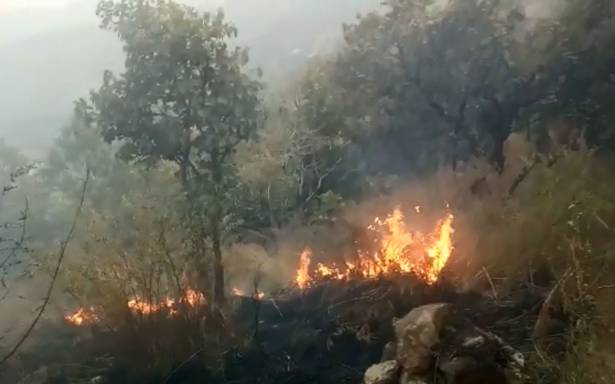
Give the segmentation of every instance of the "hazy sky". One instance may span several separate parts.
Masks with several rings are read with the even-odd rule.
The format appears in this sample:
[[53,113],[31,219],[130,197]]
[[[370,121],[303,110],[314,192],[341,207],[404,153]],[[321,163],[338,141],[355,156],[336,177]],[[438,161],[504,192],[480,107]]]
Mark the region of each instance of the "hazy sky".
[[[41,157],[69,118],[74,99],[85,96],[100,83],[103,69],[118,71],[122,69],[123,57],[119,43],[111,32],[99,30],[95,10],[98,0],[0,0],[0,136],[33,156]],[[341,40],[341,24],[354,18],[357,12],[374,8],[381,0],[184,0],[184,2],[206,11],[224,7],[227,18],[239,27],[239,42],[250,48],[253,64],[263,67],[266,75],[279,75],[305,62],[308,56],[326,51],[336,45]]]

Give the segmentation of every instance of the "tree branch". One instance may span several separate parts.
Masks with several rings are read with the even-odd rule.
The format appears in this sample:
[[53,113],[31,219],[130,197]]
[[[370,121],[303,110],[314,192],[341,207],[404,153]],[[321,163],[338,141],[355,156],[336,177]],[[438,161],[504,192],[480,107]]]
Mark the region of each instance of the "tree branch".
[[89,166],[86,170],[86,174],[81,193],[79,204],[77,208],[70,228],[64,240],[61,244],[55,269],[43,303],[34,319],[24,334],[15,345],[0,361],[0,365],[6,363],[19,349],[27,339],[37,324],[49,303],[65,254],[67,246],[72,238],[74,232],[84,204],[88,184],[90,176]]

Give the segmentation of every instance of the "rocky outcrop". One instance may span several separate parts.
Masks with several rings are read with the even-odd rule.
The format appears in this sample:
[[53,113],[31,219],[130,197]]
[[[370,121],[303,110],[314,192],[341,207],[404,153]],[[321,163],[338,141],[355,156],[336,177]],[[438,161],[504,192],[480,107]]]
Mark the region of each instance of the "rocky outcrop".
[[[393,324],[395,339],[393,343],[386,344],[382,354],[384,362],[370,367],[365,374],[364,384],[426,384],[433,383],[436,377],[438,383],[455,384],[514,384],[522,381],[524,362],[523,355],[496,335],[474,326],[466,321],[455,321],[451,305],[442,303],[419,306],[400,319],[394,319]],[[395,356],[395,361],[389,360],[390,356]],[[438,354],[438,361],[433,357]]]
[[404,371],[410,374],[421,374],[431,369],[433,365],[433,349],[439,342],[442,329],[450,310],[449,304],[440,303],[422,306],[414,309],[404,317],[394,322],[394,328],[396,339],[396,343],[397,359]]
[[399,377],[399,364],[394,360],[390,360],[371,366],[365,373],[363,383],[366,384],[397,384]]

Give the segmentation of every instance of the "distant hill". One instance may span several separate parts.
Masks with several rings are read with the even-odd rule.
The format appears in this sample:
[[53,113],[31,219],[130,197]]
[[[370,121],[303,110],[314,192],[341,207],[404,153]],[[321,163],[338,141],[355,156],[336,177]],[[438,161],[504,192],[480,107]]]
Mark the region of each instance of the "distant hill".
[[[0,58],[0,136],[34,157],[44,153],[70,115],[73,101],[99,85],[103,69],[121,70],[123,59],[120,44],[112,33],[100,30],[93,14],[96,0],[77,0],[74,4],[64,9],[28,14],[0,14]],[[341,40],[341,24],[353,19],[358,12],[375,8],[380,0],[227,0],[203,1],[191,0],[191,4],[203,9],[212,10],[222,5],[228,19],[239,28],[239,43],[250,48],[252,65],[262,67],[267,81],[276,82],[301,67],[309,56],[332,51]]]

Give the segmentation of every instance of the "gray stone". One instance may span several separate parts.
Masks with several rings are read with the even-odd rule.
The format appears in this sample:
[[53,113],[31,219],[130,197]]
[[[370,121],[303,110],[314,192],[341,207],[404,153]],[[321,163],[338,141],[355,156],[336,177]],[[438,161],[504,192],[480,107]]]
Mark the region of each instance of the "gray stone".
[[433,362],[433,348],[440,342],[440,334],[450,311],[450,304],[439,303],[418,307],[414,309],[402,318],[393,323],[397,342],[396,347],[397,359],[404,371],[411,375],[424,373],[431,369]]
[[363,384],[395,384],[398,382],[399,374],[399,367],[398,363],[394,360],[389,360],[372,366],[368,368],[364,375]]

